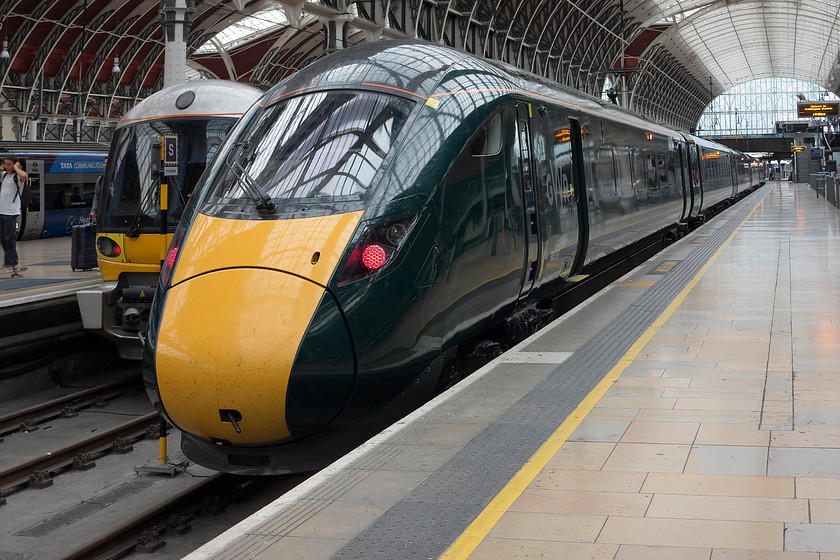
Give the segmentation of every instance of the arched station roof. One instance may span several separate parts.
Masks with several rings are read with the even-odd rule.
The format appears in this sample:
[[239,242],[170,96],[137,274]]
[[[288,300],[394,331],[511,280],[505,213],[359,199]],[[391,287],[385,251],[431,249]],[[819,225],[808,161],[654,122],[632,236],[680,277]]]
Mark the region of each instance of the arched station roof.
[[[187,44],[189,66],[199,75],[233,79],[267,87],[335,48],[362,42],[401,37],[415,37],[447,44],[490,58],[499,59],[598,96],[606,83],[615,83],[622,103],[653,119],[685,128],[694,126],[711,96],[740,83],[763,77],[789,77],[810,81],[836,93],[840,84],[840,4],[835,0],[522,0],[249,0],[190,0],[193,21]],[[38,138],[108,141],[114,123],[127,109],[162,86],[164,47],[159,0],[0,0],[0,23],[9,58],[0,57],[0,99],[3,113],[14,120],[21,135],[34,118],[40,122]],[[271,24],[231,44],[226,38],[232,26],[272,17]],[[111,72],[118,58],[120,74]]]

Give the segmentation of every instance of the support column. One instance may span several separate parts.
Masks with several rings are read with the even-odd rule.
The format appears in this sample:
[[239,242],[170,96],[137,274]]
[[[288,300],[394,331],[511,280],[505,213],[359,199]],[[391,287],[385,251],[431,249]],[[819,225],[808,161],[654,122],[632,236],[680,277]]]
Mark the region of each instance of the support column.
[[349,13],[329,17],[325,16],[319,16],[318,19],[322,23],[325,40],[324,47],[327,54],[334,52],[347,47],[348,23],[354,19]]
[[195,10],[195,0],[160,0],[160,13],[164,32],[165,52],[164,82],[163,88],[186,81],[186,41],[190,31]]

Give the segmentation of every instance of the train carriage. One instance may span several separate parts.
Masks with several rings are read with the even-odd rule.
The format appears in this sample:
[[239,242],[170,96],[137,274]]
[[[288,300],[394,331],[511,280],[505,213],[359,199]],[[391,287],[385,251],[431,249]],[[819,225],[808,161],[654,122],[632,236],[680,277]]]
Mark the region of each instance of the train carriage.
[[[451,364],[470,355],[488,335],[505,347],[522,339],[555,315],[554,299],[569,286],[702,219],[713,205],[737,192],[733,166],[725,174],[700,147],[734,157],[728,149],[680,133],[503,64],[480,59],[456,50],[417,41],[389,41],[353,47],[314,63],[273,88],[239,122],[195,190],[173,238],[153,303],[143,361],[144,382],[155,407],[182,431],[182,449],[191,460],[221,470],[242,473],[278,473],[316,469],[430,397],[447,383]],[[709,199],[704,198],[706,180],[715,186]]]
[[106,145],[93,143],[47,142],[3,142],[0,146],[0,154],[13,154],[19,157],[21,166],[27,173],[31,194],[28,204],[21,209],[20,222],[18,228],[18,239],[23,240],[69,236],[74,225],[92,224],[90,214],[96,182],[103,172],[107,149]]

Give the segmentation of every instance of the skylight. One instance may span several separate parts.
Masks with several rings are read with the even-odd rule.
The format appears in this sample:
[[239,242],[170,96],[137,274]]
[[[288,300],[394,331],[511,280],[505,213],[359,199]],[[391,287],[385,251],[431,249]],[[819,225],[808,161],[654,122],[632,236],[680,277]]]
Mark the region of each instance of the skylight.
[[219,31],[213,38],[202,45],[196,50],[196,54],[205,54],[217,52],[217,47],[226,51],[265,35],[286,24],[288,21],[282,9],[269,9],[255,13],[251,16],[242,19]]

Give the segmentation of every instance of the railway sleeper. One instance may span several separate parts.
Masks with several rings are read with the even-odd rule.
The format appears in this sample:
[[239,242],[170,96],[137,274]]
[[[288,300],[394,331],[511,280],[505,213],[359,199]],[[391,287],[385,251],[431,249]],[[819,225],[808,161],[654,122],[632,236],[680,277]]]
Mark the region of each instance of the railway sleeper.
[[154,528],[144,531],[143,534],[137,539],[137,543],[135,546],[135,551],[142,553],[151,553],[166,545],[166,541],[162,539],[163,532],[165,531],[165,528],[161,528],[153,527]]

